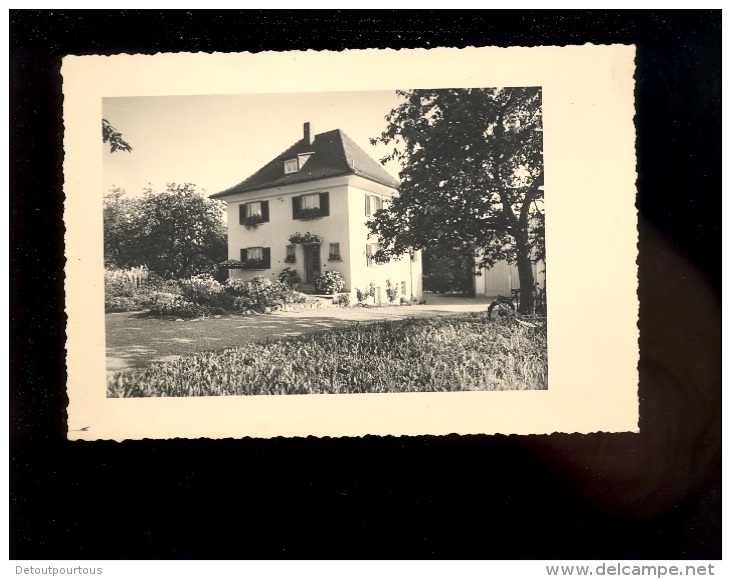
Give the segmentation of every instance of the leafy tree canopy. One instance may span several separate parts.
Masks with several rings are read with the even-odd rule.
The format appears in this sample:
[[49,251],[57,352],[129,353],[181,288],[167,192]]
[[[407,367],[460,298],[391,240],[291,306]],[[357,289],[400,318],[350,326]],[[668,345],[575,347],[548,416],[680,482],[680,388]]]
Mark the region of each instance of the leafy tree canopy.
[[400,194],[389,206],[377,212],[368,224],[372,234],[378,237],[387,256],[398,256],[410,250],[440,247],[478,258],[478,265],[488,267],[501,260],[517,263],[525,308],[532,308],[533,279],[531,262],[545,258],[543,197],[543,155],[541,90],[537,88],[437,89],[397,91],[404,101],[386,116],[388,126],[379,138],[371,140],[393,146],[392,152],[381,161],[397,160],[402,165]]
[[103,143],[109,143],[111,152],[113,153],[119,150],[130,152],[132,151],[132,147],[124,140],[122,134],[113,127],[106,119],[102,119],[102,125]]
[[159,192],[146,189],[142,197],[125,199],[123,190],[114,189],[104,198],[105,260],[107,264],[122,267],[146,265],[149,270],[167,278],[185,278],[201,273],[213,273],[216,269],[216,265],[227,258],[226,230],[223,219],[224,205],[221,201],[208,199],[196,190],[195,185],[169,183],[165,191]]

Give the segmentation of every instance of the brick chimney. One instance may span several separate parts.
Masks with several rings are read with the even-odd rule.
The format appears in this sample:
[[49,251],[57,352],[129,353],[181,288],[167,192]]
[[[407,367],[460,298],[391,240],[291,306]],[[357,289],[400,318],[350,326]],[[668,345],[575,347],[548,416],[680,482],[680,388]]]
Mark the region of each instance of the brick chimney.
[[310,124],[311,123],[308,122],[304,123],[303,131],[304,133],[304,139],[307,145],[311,145],[312,144],[310,131]]

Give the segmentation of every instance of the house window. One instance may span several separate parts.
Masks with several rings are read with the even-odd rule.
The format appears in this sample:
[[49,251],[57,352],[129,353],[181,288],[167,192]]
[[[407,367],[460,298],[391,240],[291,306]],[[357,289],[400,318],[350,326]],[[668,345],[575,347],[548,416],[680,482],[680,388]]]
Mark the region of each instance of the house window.
[[239,205],[239,214],[240,224],[249,226],[255,224],[269,221],[269,202],[265,200],[263,201],[259,201],[247,203]]
[[245,204],[245,209],[246,217],[261,216],[261,202],[253,202]]
[[310,194],[301,196],[301,209],[320,209],[320,194]]
[[418,260],[418,252],[414,250],[411,250],[410,255],[411,261],[413,262],[417,262]]
[[299,168],[297,159],[293,159],[289,160],[284,160],[284,170],[285,174],[288,174],[298,172]]
[[374,257],[377,251],[378,251],[382,248],[381,244],[375,243],[373,244],[367,244],[366,247],[367,266],[372,267],[378,264]]
[[329,192],[323,192],[292,197],[293,219],[313,219],[329,215]]
[[340,252],[340,247],[339,243],[331,243],[329,251],[329,261],[341,261],[342,259]]
[[406,285],[405,281],[401,281],[401,293],[402,295],[406,295]]
[[288,245],[286,248],[286,255],[285,262],[288,263],[295,263],[296,261],[296,246],[294,245]]
[[244,269],[268,269],[271,267],[270,248],[266,247],[241,248],[241,260],[244,264]]
[[372,216],[377,211],[383,208],[383,201],[381,197],[369,195],[365,195],[365,216]]

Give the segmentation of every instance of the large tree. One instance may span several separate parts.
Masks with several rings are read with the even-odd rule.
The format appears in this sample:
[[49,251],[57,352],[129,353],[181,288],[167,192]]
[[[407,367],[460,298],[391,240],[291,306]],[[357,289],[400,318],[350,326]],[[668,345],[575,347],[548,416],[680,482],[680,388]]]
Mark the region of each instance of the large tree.
[[213,272],[217,264],[227,258],[226,231],[223,219],[223,203],[205,197],[197,191],[194,185],[169,183],[165,191],[159,192],[146,189],[142,197],[126,200],[120,190],[113,190],[105,197],[104,214],[105,236],[105,259],[107,263],[123,267],[146,265],[149,270],[167,278],[184,278],[201,273]]
[[138,265],[135,261],[134,242],[135,232],[141,219],[139,212],[140,207],[139,198],[130,198],[126,197],[124,188],[115,187],[104,196],[103,207],[104,247],[104,257],[105,265],[110,266],[124,267]]
[[389,206],[376,213],[368,225],[372,234],[379,237],[383,246],[381,258],[386,259],[414,250],[433,247],[448,248],[460,254],[474,256],[478,267],[490,267],[502,259],[517,264],[520,281],[522,311],[532,311],[534,298],[533,262],[545,258],[543,196],[543,160],[541,88],[436,89],[397,91],[405,101],[389,113],[387,129],[373,143],[379,142],[393,146],[392,152],[381,161],[397,160],[402,165],[400,194]]

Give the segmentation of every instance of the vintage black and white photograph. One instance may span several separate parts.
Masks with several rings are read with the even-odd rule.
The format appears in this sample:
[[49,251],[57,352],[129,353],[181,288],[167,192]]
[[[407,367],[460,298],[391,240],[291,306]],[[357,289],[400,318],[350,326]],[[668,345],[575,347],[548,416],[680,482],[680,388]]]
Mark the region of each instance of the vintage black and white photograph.
[[[545,47],[522,51],[504,49],[255,54],[74,57],[64,62],[66,142],[66,291],[67,295],[70,438],[338,436],[436,434],[581,432],[637,429],[637,304],[635,174],[631,47]],[[607,273],[611,272],[609,284],[593,284]]]
[[541,87],[464,87],[379,91],[234,95],[110,97],[103,99],[104,195],[104,285],[108,397],[159,397],[541,390],[547,389],[547,314],[542,101]]

